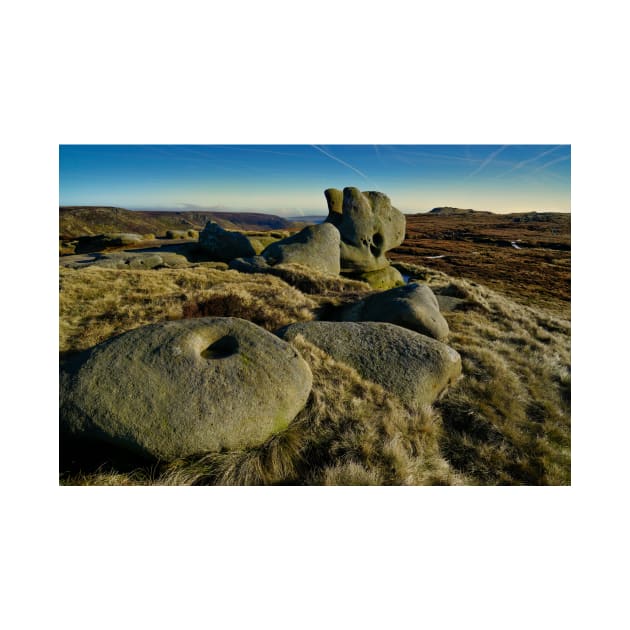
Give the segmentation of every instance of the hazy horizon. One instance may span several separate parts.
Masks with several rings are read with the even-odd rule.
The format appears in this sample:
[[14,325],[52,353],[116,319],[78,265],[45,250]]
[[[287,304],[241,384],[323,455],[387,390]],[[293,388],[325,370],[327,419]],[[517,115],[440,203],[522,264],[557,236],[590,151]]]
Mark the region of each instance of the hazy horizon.
[[405,213],[426,212],[435,207],[447,206],[504,213],[533,211],[570,212],[570,145],[59,145],[60,206],[113,206],[137,210],[193,210],[235,212],[249,211],[291,216],[327,214],[324,188],[354,186],[362,190],[378,190],[388,195],[395,206]]

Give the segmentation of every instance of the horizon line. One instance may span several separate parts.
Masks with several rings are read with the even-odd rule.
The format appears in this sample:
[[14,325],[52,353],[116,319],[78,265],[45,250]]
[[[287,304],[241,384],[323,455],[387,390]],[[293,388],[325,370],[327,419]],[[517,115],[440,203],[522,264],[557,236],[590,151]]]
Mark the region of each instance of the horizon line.
[[[253,209],[224,206],[194,206],[194,204],[186,204],[190,207],[141,206],[133,205],[126,206],[96,203],[89,204],[59,204],[59,209],[70,208],[114,208],[132,211],[174,212],[178,213],[191,212],[209,212],[234,214],[243,213],[272,215],[281,217],[286,216],[308,216],[327,216],[329,211],[318,209],[259,209]],[[471,210],[475,212],[489,212],[493,214],[517,214],[540,213],[550,213],[571,214],[571,209],[553,210],[542,209],[530,210],[514,210],[500,211],[484,209],[466,208],[449,205],[439,205],[426,210],[410,209],[398,209],[404,214],[424,214],[438,208],[451,208],[461,210]]]

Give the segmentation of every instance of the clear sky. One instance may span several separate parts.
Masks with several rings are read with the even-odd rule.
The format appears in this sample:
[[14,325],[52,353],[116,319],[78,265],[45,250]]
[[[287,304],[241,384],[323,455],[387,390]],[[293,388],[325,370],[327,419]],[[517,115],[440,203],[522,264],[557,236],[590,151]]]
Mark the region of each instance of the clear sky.
[[60,145],[60,205],[102,205],[138,209],[211,209],[260,211],[288,215],[326,213],[324,188],[354,186],[362,190],[378,190],[388,195],[394,206],[405,212],[423,212],[440,205],[497,212],[542,211],[570,211],[570,145]]

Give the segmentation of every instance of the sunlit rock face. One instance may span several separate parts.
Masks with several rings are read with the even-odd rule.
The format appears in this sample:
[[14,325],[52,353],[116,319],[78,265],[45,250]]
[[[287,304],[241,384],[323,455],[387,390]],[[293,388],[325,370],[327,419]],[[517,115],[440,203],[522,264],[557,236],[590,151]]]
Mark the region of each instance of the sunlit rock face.
[[404,215],[391,205],[390,199],[383,193],[372,191],[362,192],[353,187],[347,187],[342,190],[328,188],[325,192],[329,211],[326,221],[333,224],[339,230],[341,237],[340,250],[341,272],[366,272],[386,268],[389,263],[385,256],[387,251],[399,245],[404,240],[406,223]]

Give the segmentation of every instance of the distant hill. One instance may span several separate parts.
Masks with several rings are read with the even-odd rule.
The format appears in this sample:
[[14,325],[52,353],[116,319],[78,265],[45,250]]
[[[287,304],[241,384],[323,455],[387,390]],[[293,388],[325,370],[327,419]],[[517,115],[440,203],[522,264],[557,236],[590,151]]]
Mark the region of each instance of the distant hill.
[[311,224],[316,224],[323,223],[326,219],[328,215],[305,215],[301,216],[291,216],[286,218],[292,222],[306,223]]
[[551,220],[570,221],[570,213],[539,211],[520,212],[501,214],[495,213],[488,211],[482,211],[471,209],[465,209],[450,207],[437,207],[425,213],[418,213],[410,216],[427,216],[460,217],[468,217],[473,218],[477,216],[508,218],[516,222],[527,222],[531,221],[540,222],[546,222]]
[[59,233],[62,240],[114,232],[127,232],[160,235],[171,229],[178,230],[187,229],[202,230],[210,219],[227,229],[240,230],[267,230],[296,228],[295,222],[270,214],[237,212],[185,211],[180,212],[170,211],[133,211],[122,208],[90,206],[67,206],[59,208]]
[[437,207],[430,210],[428,214],[445,216],[464,215],[478,214],[481,215],[490,215],[494,213],[487,211],[479,211],[471,209],[465,209],[450,207]]

